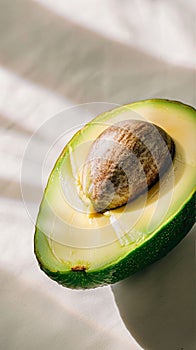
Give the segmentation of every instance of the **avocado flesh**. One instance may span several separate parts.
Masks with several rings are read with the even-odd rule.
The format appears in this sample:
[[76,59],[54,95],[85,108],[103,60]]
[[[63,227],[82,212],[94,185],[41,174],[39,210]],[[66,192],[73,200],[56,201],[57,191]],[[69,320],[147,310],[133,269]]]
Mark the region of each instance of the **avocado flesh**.
[[[36,226],[35,241],[35,252],[41,268],[52,278],[63,285],[73,288],[90,288],[118,281],[137,271],[168,253],[188,232],[194,223],[195,170],[196,166],[194,147],[195,143],[196,111],[190,107],[178,102],[163,100],[147,100],[138,102],[104,113],[96,118],[76,134],[64,149],[55,166],[49,179],[40,208]],[[165,129],[175,142],[176,150],[173,166],[165,175],[160,183],[150,189],[148,196],[144,195],[124,207],[112,210],[104,215],[93,213],[89,203],[80,199],[80,172],[91,144],[103,130],[112,124],[129,118],[147,120]]]

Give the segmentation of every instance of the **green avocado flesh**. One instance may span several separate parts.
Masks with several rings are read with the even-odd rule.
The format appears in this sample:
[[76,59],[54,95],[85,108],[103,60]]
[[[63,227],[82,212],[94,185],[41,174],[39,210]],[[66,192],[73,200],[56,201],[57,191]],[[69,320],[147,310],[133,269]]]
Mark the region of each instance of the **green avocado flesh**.
[[[50,176],[44,193],[37,220],[34,242],[35,248],[35,253],[41,268],[48,276],[62,285],[71,288],[83,289],[96,287],[114,283],[127,277],[164,256],[189,232],[195,221],[195,185],[196,163],[195,137],[196,133],[196,109],[176,101],[153,99],[133,103],[101,114],[76,133],[66,146],[58,159]],[[170,167],[157,184],[136,199],[119,208],[110,210],[104,213],[94,213],[87,200],[82,193],[80,174],[89,150],[94,140],[107,128],[115,123],[131,119],[137,119],[150,122],[164,129],[172,138],[175,144],[175,155]]]

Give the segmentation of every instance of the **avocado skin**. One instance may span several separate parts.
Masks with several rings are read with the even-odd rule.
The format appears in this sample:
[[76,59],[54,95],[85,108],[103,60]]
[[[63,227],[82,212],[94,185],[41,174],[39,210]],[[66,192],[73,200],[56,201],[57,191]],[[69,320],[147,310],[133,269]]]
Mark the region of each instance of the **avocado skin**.
[[[187,234],[195,223],[195,213],[196,193],[195,191],[176,216],[162,227],[158,232],[133,250],[120,260],[100,269],[89,271],[71,271],[73,270],[65,271],[52,271],[46,267],[39,250],[37,242],[42,240],[42,244],[48,245],[48,249],[50,249],[46,235],[37,229],[36,229],[34,241],[34,250],[41,269],[52,279],[63,286],[74,289],[89,289],[115,283],[130,276],[163,257],[169,253]],[[51,256],[53,255],[52,251],[50,250]]]

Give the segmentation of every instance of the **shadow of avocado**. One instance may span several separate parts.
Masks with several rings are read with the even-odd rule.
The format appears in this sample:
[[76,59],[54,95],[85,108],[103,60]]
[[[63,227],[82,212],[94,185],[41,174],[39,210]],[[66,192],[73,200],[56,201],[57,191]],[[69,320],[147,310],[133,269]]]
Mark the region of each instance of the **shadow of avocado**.
[[171,252],[167,256],[140,272],[123,281],[115,284],[112,288],[116,303],[122,318],[127,328],[139,344],[146,350],[193,350],[195,341],[194,326],[194,303],[195,299],[194,284],[194,264],[195,260],[194,247],[196,229],[196,225],[182,242]]

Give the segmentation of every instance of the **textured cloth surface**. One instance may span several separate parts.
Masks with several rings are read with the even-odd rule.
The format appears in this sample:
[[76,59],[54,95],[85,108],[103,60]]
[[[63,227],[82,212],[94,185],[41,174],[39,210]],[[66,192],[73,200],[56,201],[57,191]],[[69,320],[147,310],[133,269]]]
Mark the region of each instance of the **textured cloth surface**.
[[[29,174],[29,182],[23,183],[25,200],[29,215],[23,202],[20,183],[24,152],[32,136],[40,126],[47,122],[61,110],[77,105],[88,103],[88,113],[84,115],[82,106],[77,109],[77,116],[71,120],[68,115],[64,125],[60,129],[68,129],[71,125],[84,123],[101,110],[107,110],[110,105],[123,104],[142,99],[156,97],[174,99],[196,106],[196,54],[195,1],[143,0],[126,1],[108,0],[61,1],[43,0],[34,1],[26,0],[0,0],[0,208],[0,276],[1,280],[0,295],[0,348],[8,350],[50,350],[71,349],[86,350],[138,350],[143,348],[151,350],[162,350],[162,345],[169,350],[193,350],[192,322],[193,318],[191,290],[193,286],[192,270],[194,258],[193,244],[194,230],[166,259],[167,263],[163,266],[163,261],[150,268],[143,279],[141,274],[131,280],[130,289],[131,303],[128,298],[129,292],[126,284],[118,285],[113,290],[109,287],[86,291],[73,291],[59,286],[44,275],[39,269],[33,253],[33,239],[35,214],[37,210],[41,180],[36,178],[36,173]],[[34,163],[42,148],[51,146],[52,129],[44,136],[34,153]],[[183,290],[187,300],[186,306],[184,297],[177,299],[180,306],[175,318],[170,318],[167,305],[173,310],[171,300],[175,300],[175,293],[182,296]],[[50,167],[43,173],[43,182],[46,182]],[[128,300],[127,314],[121,300]],[[171,282],[177,286],[169,293]],[[51,164],[57,156],[58,152],[52,155]],[[146,297],[145,290],[154,297]],[[176,267],[171,271],[171,263]],[[96,101],[104,104],[91,103]],[[146,333],[142,324],[147,328]]]

